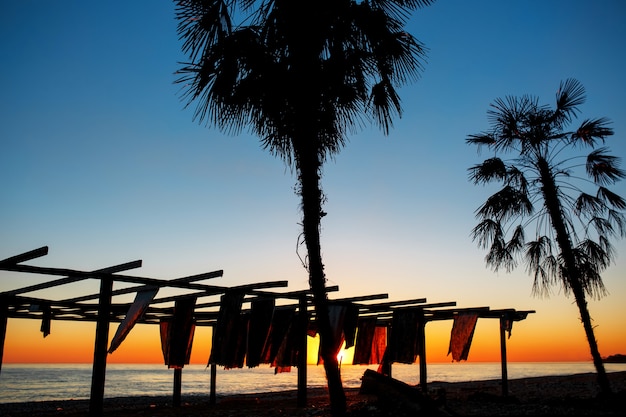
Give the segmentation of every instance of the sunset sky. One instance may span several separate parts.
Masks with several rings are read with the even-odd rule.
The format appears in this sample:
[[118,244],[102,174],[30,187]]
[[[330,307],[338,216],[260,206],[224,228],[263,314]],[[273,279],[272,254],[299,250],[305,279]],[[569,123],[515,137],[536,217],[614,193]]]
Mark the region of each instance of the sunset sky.
[[[308,288],[307,277],[296,252],[300,221],[299,198],[294,194],[295,176],[282,162],[260,148],[259,139],[250,135],[230,136],[192,120],[193,109],[184,107],[174,73],[186,59],[180,51],[173,1],[38,1],[1,2],[0,7],[0,50],[2,57],[0,116],[0,187],[0,259],[48,245],[51,252],[30,264],[89,271],[141,258],[143,266],[129,275],[168,279],[223,269],[225,274],[210,283],[227,286],[287,279],[290,291]],[[513,308],[537,312],[515,325],[508,345],[509,361],[589,361],[590,355],[575,303],[556,288],[548,300],[531,297],[532,280],[522,264],[514,273],[493,273],[484,263],[485,252],[472,241],[470,232],[477,222],[474,212],[492,191],[469,183],[466,169],[488,157],[464,143],[468,135],[488,130],[487,109],[496,98],[532,94],[551,107],[560,82],[571,77],[578,79],[588,92],[581,118],[608,117],[616,134],[606,142],[615,156],[626,157],[626,48],[626,3],[620,0],[481,1],[442,0],[413,14],[407,29],[428,47],[428,60],[420,80],[400,90],[404,112],[387,137],[371,126],[352,136],[342,153],[324,166],[322,183],[327,199],[322,227],[322,249],[329,285],[340,286],[333,298],[389,293],[389,301],[425,297],[430,302],[456,301],[459,307]],[[52,321],[51,335],[43,339],[38,321],[9,319],[3,362],[92,362],[95,324]],[[626,352],[626,240],[615,241],[616,261],[602,276],[609,296],[588,302],[602,356]],[[162,362],[157,326],[138,325],[108,361],[112,362]],[[497,319],[479,320],[468,361],[499,361],[499,335]],[[452,321],[427,324],[427,360],[434,362],[450,362],[447,352]],[[27,294],[52,300],[98,292],[98,282],[90,281]],[[42,282],[51,278],[0,272],[0,292]],[[210,330],[202,327],[196,333],[191,362],[206,363],[210,347]],[[626,197],[626,181],[611,189]],[[115,297],[114,302],[131,302],[129,297]],[[175,294],[165,289],[158,296]]]

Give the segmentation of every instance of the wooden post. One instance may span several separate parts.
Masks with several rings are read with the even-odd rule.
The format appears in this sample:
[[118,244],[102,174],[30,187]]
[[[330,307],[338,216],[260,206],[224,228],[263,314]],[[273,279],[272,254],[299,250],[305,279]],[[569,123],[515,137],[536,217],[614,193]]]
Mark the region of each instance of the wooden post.
[[174,371],[173,394],[173,407],[180,407],[181,403],[182,380],[182,368],[175,368]]
[[505,334],[506,332],[506,318],[503,316],[501,316],[499,322],[500,320],[500,334],[501,356],[502,384],[502,394],[504,397],[508,396],[508,378],[507,363],[506,340]]
[[216,385],[217,367],[216,363],[211,363],[210,366],[211,366],[210,375],[210,393],[209,402],[212,406],[216,404]]
[[306,407],[307,403],[307,331],[308,323],[307,302],[306,295],[299,296],[299,306],[298,311],[299,327],[301,332],[300,337],[300,346],[298,357],[298,376],[297,399],[297,407]]
[[111,310],[111,305],[113,281],[111,277],[102,277],[100,280],[100,293],[95,340],[91,390],[89,409],[89,416],[96,417],[103,415],[103,404],[108,344],[109,321]]
[[8,319],[8,304],[0,297],[0,373],[2,368],[3,358],[3,354],[6,334]]
[[423,309],[419,309],[418,328],[417,336],[418,338],[418,352],[419,358],[420,380],[420,385],[422,392],[427,393],[427,376],[426,353],[426,348],[425,327],[426,323]]

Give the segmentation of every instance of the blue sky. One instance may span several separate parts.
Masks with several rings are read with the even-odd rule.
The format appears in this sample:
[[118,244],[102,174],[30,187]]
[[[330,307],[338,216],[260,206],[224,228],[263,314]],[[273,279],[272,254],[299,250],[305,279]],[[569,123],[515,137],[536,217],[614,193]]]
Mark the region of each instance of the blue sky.
[[[2,56],[0,115],[0,182],[3,192],[0,207],[0,259],[48,244],[51,253],[34,264],[90,270],[141,258],[144,266],[135,275],[167,279],[224,268],[225,274],[215,284],[228,285],[287,279],[291,290],[307,288],[307,276],[296,254],[300,215],[298,198],[294,193],[295,177],[282,162],[261,149],[258,138],[249,135],[229,136],[192,121],[193,111],[183,107],[174,73],[184,58],[177,35],[172,1],[94,1],[4,1],[0,6],[0,49]],[[324,258],[329,283],[340,286],[342,297],[385,292],[392,299],[427,297],[430,302],[455,301],[461,306],[487,305],[497,308],[537,309],[538,313],[522,326],[570,326],[583,336],[572,301],[557,293],[549,301],[531,298],[531,279],[523,271],[495,274],[484,266],[484,253],[471,241],[470,232],[475,223],[474,212],[489,192],[468,182],[466,169],[485,158],[464,143],[467,136],[488,129],[486,111],[494,99],[508,95],[536,94],[542,103],[552,105],[560,81],[570,77],[580,80],[587,90],[587,102],[581,108],[583,118],[608,117],[616,134],[607,141],[614,155],[626,157],[625,51],[626,5],[621,1],[441,1],[414,13],[407,28],[429,48],[427,62],[421,80],[400,90],[404,113],[387,137],[372,127],[352,136],[344,150],[324,167],[323,186],[328,199],[322,232]],[[611,296],[589,306],[603,338],[620,330],[601,321],[624,312],[626,243],[618,241],[616,263],[603,276]],[[38,282],[42,278],[1,274],[0,291]],[[59,298],[97,289],[93,281],[62,289]],[[626,186],[620,183],[614,190],[625,197]]]

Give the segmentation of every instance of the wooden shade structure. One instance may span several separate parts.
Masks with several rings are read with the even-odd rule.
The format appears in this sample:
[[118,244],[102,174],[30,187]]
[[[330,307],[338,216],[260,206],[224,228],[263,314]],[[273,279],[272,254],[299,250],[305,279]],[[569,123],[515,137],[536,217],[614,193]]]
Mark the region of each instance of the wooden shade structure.
[[[96,322],[96,328],[89,411],[91,416],[100,416],[103,412],[103,406],[109,327],[111,322],[122,322],[131,304],[112,302],[115,296],[134,293],[151,288],[176,288],[186,290],[185,294],[153,299],[138,323],[157,324],[173,315],[174,309],[170,304],[185,297],[195,297],[200,301],[195,304],[194,321],[197,326],[216,326],[220,302],[200,299],[222,295],[228,291],[236,290],[244,294],[243,303],[248,303],[259,297],[270,297],[283,300],[284,304],[276,308],[298,308],[302,334],[298,339],[301,352],[306,352],[307,342],[306,328],[309,322],[316,320],[310,290],[283,292],[269,291],[274,288],[288,287],[287,281],[272,281],[228,287],[207,284],[203,281],[223,276],[223,271],[219,270],[191,276],[166,280],[126,275],[121,272],[141,267],[142,261],[134,261],[93,271],[31,266],[23,263],[46,255],[49,248],[43,247],[0,261],[0,270],[22,273],[39,274],[61,277],[42,283],[6,291],[0,293],[0,372],[8,318],[42,319],[43,312],[33,306],[45,306],[54,320],[87,321]],[[375,316],[381,325],[390,326],[393,312],[398,309],[416,309],[421,316],[418,323],[420,386],[426,391],[427,374],[425,350],[425,326],[428,321],[451,319],[460,312],[467,311],[476,312],[482,318],[519,321],[535,311],[491,310],[487,307],[463,309],[456,308],[456,302],[428,303],[426,298],[420,298],[387,302],[372,302],[388,298],[388,294],[373,294],[362,296],[334,299],[328,302],[346,302],[357,306],[360,317]],[[100,292],[61,300],[54,300],[25,296],[29,293],[89,279],[95,279],[100,281]],[[306,406],[306,354],[298,356],[298,406]],[[506,344],[503,325],[501,325],[501,339],[503,394],[507,395]],[[174,369],[174,405],[180,405],[181,383],[181,369]],[[216,363],[211,363],[210,403],[215,403],[216,378]],[[138,284],[127,288],[114,289],[114,282]],[[337,286],[326,288],[330,294],[339,290]]]

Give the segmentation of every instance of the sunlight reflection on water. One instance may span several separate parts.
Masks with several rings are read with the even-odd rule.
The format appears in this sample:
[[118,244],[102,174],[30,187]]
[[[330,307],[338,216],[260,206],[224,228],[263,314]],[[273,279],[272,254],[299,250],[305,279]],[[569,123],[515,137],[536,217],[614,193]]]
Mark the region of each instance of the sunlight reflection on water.
[[[0,374],[0,403],[71,399],[87,399],[90,393],[92,368],[90,364],[4,364]],[[108,364],[105,391],[105,398],[150,395],[168,396],[172,394],[173,380],[173,370],[157,364]],[[294,390],[297,386],[297,367],[288,373],[274,374],[274,369],[266,365],[257,368],[224,370],[218,367],[216,390],[218,396],[240,393],[252,393],[273,391]],[[428,382],[439,381],[453,382],[488,379],[499,379],[501,375],[501,363],[463,363],[428,363]],[[592,362],[524,363],[515,362],[508,365],[508,374],[510,379],[549,375],[562,375],[595,372]],[[210,391],[210,369],[202,365],[187,365],[182,372],[182,396],[208,395]],[[360,387],[361,377],[367,368],[376,370],[377,365],[367,366],[342,365],[342,378],[345,387]],[[393,377],[415,386],[419,381],[419,365],[394,364],[392,370]],[[322,366],[309,365],[307,369],[307,383],[309,387],[325,386],[325,376]],[[605,364],[607,372],[626,371],[626,364]]]

